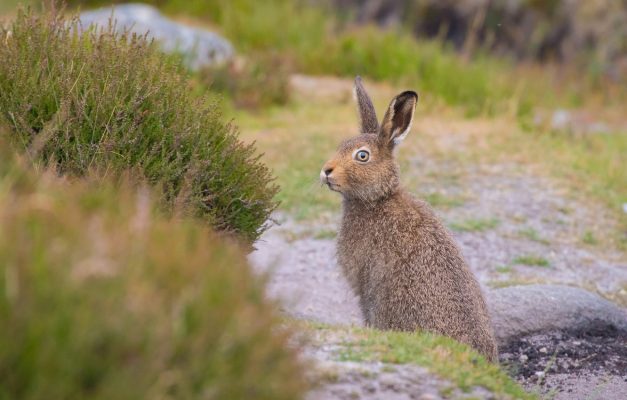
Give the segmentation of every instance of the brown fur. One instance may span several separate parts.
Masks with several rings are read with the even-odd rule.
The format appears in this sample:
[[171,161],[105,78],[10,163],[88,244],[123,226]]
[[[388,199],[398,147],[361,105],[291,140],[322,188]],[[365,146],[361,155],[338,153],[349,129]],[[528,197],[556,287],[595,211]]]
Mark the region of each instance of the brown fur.
[[[343,195],[343,216],[338,241],[338,260],[352,288],[359,297],[365,324],[381,329],[412,331],[420,329],[445,335],[472,346],[492,361],[496,361],[497,352],[485,301],[478,283],[465,262],[459,248],[427,203],[413,198],[399,185],[399,169],[394,159],[394,146],[410,129],[417,98],[415,92],[404,92],[393,99],[377,133],[368,132],[344,141],[333,158],[326,163],[321,173],[322,182]],[[376,116],[370,100],[357,78],[356,90],[362,125],[372,128],[372,116]],[[367,163],[356,160],[356,150],[364,149],[371,154]]]

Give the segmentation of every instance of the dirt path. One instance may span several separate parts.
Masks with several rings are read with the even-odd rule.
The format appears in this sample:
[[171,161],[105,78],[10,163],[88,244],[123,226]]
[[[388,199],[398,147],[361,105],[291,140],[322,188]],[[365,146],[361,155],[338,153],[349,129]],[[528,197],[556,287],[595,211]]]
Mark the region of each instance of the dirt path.
[[[417,157],[410,159],[409,169],[417,171],[411,181],[421,182],[411,190],[423,194],[435,204],[437,211],[450,227],[456,227],[455,235],[471,267],[485,289],[514,284],[536,282],[557,283],[583,287],[625,304],[627,281],[627,261],[623,255],[591,244],[596,240],[602,241],[603,237],[598,228],[603,217],[600,211],[577,202],[555,187],[553,182],[525,171],[523,167],[515,165],[496,165],[470,168]],[[297,223],[286,216],[278,216],[282,224],[268,231],[258,244],[258,250],[251,255],[251,261],[259,271],[270,272],[269,294],[284,301],[285,312],[300,319],[343,325],[361,324],[357,303],[336,265],[334,239],[316,237],[327,236],[337,228],[332,224]],[[527,387],[558,399],[614,398],[621,393],[627,393],[627,381],[619,376],[601,376],[585,369],[548,371],[541,379],[514,374]],[[351,398],[346,393],[355,393],[356,398],[376,398],[384,395],[390,398],[412,398],[400,395],[414,384],[402,377],[415,376],[419,382],[426,372],[408,372],[404,366],[396,373],[375,374],[377,379],[358,379],[354,368],[376,369],[382,366],[358,366],[334,361],[327,351],[315,350],[316,358],[341,370],[336,381],[326,386],[324,394],[339,398]],[[393,390],[383,382],[398,378],[396,396],[381,390]],[[439,398],[438,391],[430,392],[427,385],[423,392],[432,395],[424,398]],[[443,180],[441,170],[446,170],[454,179]],[[367,382],[377,385],[374,391],[364,386]],[[322,341],[317,348],[325,348]],[[436,383],[442,381],[432,377]]]

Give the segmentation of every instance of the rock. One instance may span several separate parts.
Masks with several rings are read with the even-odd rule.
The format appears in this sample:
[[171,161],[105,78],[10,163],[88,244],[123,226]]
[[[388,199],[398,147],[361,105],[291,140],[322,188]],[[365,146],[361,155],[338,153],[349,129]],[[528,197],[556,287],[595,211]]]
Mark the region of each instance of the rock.
[[116,22],[114,26],[117,32],[129,31],[141,35],[145,34],[159,42],[165,52],[179,52],[183,54],[186,62],[191,69],[198,69],[202,67],[222,64],[232,58],[234,54],[233,46],[225,39],[213,32],[207,30],[189,27],[171,20],[162,15],[156,8],[145,4],[135,3],[102,8],[81,13],[79,17],[81,29],[85,30],[90,26],[107,27],[112,16]]
[[490,291],[486,294],[496,338],[499,345],[505,345],[514,339],[528,334],[552,331],[582,331],[607,327],[613,327],[621,331],[627,332],[627,311],[608,301],[592,293],[578,288],[556,285],[529,285],[525,286],[514,286]]

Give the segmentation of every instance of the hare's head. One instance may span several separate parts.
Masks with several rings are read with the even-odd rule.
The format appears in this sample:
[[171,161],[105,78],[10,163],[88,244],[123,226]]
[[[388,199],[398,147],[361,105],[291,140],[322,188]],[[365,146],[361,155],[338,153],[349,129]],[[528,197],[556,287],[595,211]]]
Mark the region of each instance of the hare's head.
[[399,184],[399,170],[394,158],[394,149],[405,137],[410,130],[418,95],[412,91],[406,91],[399,94],[392,100],[380,125],[377,119],[374,107],[358,76],[355,81],[354,93],[357,102],[361,134],[346,140],[341,143],[336,153],[323,167],[320,174],[321,183],[328,185],[331,190],[339,192],[346,198],[371,202],[386,196],[393,192]]

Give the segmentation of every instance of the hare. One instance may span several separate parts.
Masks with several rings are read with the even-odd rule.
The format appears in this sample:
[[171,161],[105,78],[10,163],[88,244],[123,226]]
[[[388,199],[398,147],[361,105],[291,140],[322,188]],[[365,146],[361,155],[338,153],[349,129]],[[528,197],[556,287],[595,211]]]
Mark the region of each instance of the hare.
[[457,245],[427,203],[414,198],[399,185],[399,169],[394,157],[394,150],[410,131],[418,96],[414,91],[403,91],[392,100],[382,121],[379,125],[373,105],[360,80],[357,76],[354,90],[360,118],[361,134],[342,142],[333,158],[326,162],[320,174],[321,182],[343,196],[343,214],[338,240],[338,261],[347,280],[359,298],[361,310],[367,326],[388,330],[414,331],[419,329],[445,335],[472,346],[491,361],[497,361],[497,352],[486,304],[479,284],[469,269]]

